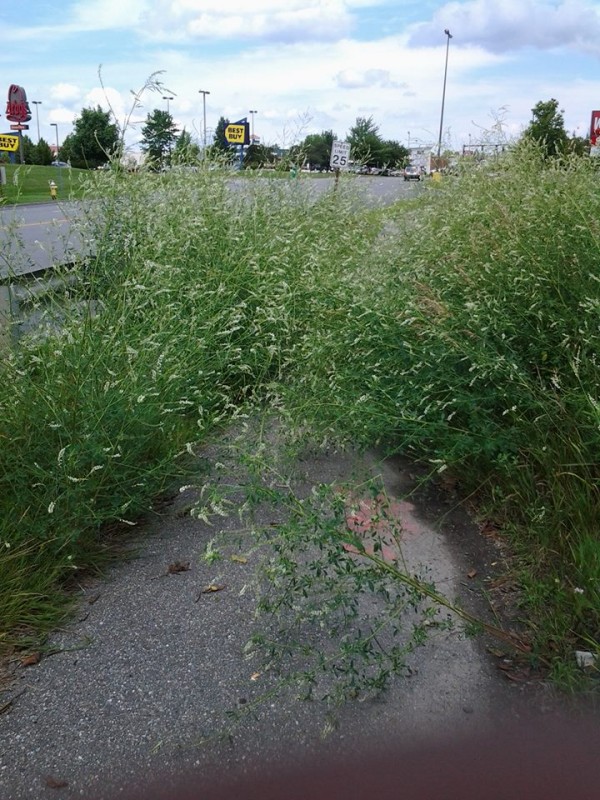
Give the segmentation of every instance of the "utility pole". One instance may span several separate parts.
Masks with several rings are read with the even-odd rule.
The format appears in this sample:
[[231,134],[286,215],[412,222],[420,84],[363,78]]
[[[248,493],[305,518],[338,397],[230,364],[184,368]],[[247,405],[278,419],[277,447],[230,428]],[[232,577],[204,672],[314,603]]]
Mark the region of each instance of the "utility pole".
[[206,150],[207,143],[206,124],[206,95],[210,94],[210,91],[204,90],[198,90],[203,96],[203,138],[204,150]]
[[37,142],[39,145],[40,139],[39,115],[38,106],[43,103],[41,102],[43,101],[32,100],[31,102],[35,105],[36,111],[37,133]]
[[447,37],[447,41],[444,76],[441,112],[440,124],[437,153],[438,167],[439,170],[439,164],[441,153],[441,147],[443,127],[444,110],[447,73],[449,47],[450,39],[453,38],[449,30],[445,28],[444,32]]
[[59,140],[58,123],[51,123],[51,127],[55,127],[56,135],[56,156],[57,168],[59,171],[59,183],[62,192],[63,185],[62,170],[59,164]]
[[51,127],[55,127],[56,137],[56,160],[58,163],[59,159],[59,141],[58,124],[56,123],[51,123]]

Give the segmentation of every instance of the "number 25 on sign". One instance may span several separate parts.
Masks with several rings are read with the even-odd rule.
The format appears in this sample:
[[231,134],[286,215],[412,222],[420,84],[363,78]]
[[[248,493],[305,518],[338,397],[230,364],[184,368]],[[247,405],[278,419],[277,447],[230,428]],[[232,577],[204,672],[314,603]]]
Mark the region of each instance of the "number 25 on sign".
[[330,159],[330,167],[337,171],[338,170],[345,170],[349,168],[350,150],[350,143],[334,140],[332,144],[332,147]]

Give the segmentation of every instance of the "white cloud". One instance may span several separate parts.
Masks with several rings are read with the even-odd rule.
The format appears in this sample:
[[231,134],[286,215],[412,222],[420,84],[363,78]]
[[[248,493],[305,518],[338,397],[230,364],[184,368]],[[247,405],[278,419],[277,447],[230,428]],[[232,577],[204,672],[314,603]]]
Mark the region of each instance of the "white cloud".
[[123,121],[130,110],[131,103],[127,104],[121,92],[106,85],[104,88],[93,89],[85,95],[85,108],[96,108],[98,105],[104,111],[111,111],[120,123]]
[[[70,109],[63,106],[59,106],[51,110],[48,115],[48,122],[61,124],[67,126],[71,126],[76,118],[77,114],[73,109]],[[66,134],[66,128],[65,133],[60,135],[63,139]]]
[[93,30],[100,30],[118,28],[127,28],[139,26],[143,13],[153,4],[147,0],[84,0],[73,7],[68,25],[76,29]]
[[353,17],[350,10],[352,3],[347,0],[256,0],[252,3],[245,0],[233,0],[226,2],[219,0],[160,0],[149,7],[144,15],[144,34],[156,40],[174,41],[187,39],[226,40],[259,40],[288,42],[313,40],[320,41],[329,41],[341,38],[351,30]]
[[335,77],[335,82],[338,87],[344,89],[367,88],[375,86],[379,86],[383,88],[408,88],[408,84],[404,82],[399,82],[393,79],[389,70],[377,69],[358,70],[350,69],[346,69],[338,73]]
[[542,50],[567,47],[587,52],[600,53],[600,12],[597,5],[585,0],[542,0],[472,0],[468,2],[451,2],[438,9],[429,22],[415,26],[410,37],[410,44],[417,46],[438,44],[444,40],[443,30],[448,27],[455,38],[455,44],[470,44],[483,47],[492,52],[500,53],[530,47]]
[[78,101],[81,96],[81,91],[79,87],[73,84],[67,83],[59,83],[50,87],[49,95],[52,100],[65,103]]

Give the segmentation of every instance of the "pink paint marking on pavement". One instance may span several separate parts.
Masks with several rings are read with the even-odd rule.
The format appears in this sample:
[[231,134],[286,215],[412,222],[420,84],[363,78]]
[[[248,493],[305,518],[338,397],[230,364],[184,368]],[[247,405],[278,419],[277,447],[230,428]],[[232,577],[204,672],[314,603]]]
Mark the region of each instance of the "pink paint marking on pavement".
[[[407,501],[392,501],[381,493],[373,498],[360,498],[354,501],[349,497],[345,518],[348,530],[360,538],[367,553],[372,555],[376,553],[386,561],[395,562],[400,556],[400,540],[405,534],[419,535],[425,528],[414,516],[415,506]],[[360,553],[353,545],[345,544],[344,548],[349,552]]]

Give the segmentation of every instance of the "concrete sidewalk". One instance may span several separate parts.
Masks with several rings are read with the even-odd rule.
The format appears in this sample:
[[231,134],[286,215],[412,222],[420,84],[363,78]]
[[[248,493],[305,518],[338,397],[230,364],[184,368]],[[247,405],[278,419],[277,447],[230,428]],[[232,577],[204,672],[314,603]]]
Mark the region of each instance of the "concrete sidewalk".
[[[229,710],[242,708],[274,687],[274,679],[259,673],[242,651],[256,626],[254,593],[250,589],[255,564],[253,558],[207,563],[202,554],[219,529],[186,514],[195,492],[190,488],[140,527],[137,556],[111,570],[105,580],[84,583],[75,620],[52,637],[50,647],[60,651],[28,667],[18,666],[12,687],[0,697],[0,708],[10,703],[0,718],[0,798],[114,798],[157,780],[163,788],[193,772],[198,786],[210,787],[210,774],[253,773],[266,767],[341,754],[358,754],[380,743],[427,741],[495,727],[501,720],[551,708],[552,693],[540,681],[509,681],[481,641],[468,638],[459,629],[437,634],[409,657],[410,677],[397,678],[381,699],[349,703],[337,713],[337,727],[331,725],[327,708],[319,702],[299,702],[289,692],[268,699],[227,738],[198,744],[223,730]],[[403,532],[403,556],[411,569],[423,565],[438,589],[452,599],[461,596],[466,607],[485,612],[480,590],[502,557],[461,511],[452,511],[431,494],[425,509],[417,499],[405,500],[415,478],[399,460],[380,462],[375,454],[305,452],[295,461],[296,485],[301,495],[312,486],[362,480],[368,475],[380,475]],[[346,520],[353,530],[375,532],[373,497],[358,497]],[[224,534],[241,528],[235,508],[229,517],[217,519]],[[265,504],[258,512],[259,520],[270,525],[274,510]],[[217,448],[202,454],[210,461],[224,461],[224,450]],[[238,468],[225,462],[225,474]],[[442,526],[434,521],[446,512]]]

